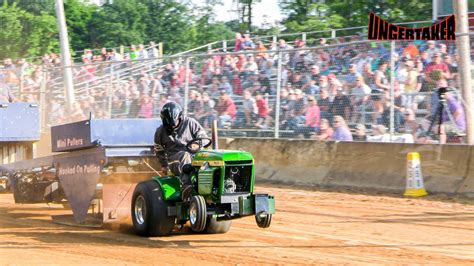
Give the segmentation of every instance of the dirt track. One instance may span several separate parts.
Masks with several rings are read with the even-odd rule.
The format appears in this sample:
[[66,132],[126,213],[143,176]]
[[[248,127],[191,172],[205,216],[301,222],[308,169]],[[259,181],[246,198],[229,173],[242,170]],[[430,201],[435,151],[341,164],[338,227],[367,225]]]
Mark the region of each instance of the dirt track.
[[53,224],[49,215],[65,213],[62,207],[42,204],[30,205],[13,204],[12,194],[0,194],[0,264],[76,263],[89,264],[139,264],[162,263],[237,264],[274,263],[283,264],[332,263],[385,263],[455,263],[474,264],[474,206],[472,201],[438,201],[434,198],[416,199],[299,190],[295,189],[259,186],[256,190],[262,192],[269,191],[277,196],[277,213],[270,228],[263,231],[257,227],[253,217],[234,221],[232,228],[229,233],[222,235],[199,235],[184,231],[165,238],[142,238],[127,232],[72,227]]

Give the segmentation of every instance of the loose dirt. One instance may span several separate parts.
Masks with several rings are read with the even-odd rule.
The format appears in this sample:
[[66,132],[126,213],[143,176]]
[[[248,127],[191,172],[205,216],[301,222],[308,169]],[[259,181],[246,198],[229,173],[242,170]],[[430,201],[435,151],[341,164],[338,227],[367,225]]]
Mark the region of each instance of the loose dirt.
[[338,264],[342,263],[359,264],[373,263],[394,264],[420,263],[427,264],[437,263],[450,264],[474,264],[474,201],[445,199],[438,197],[431,197],[420,199],[409,199],[391,196],[302,190],[295,188],[270,186],[266,185],[255,188],[257,192],[268,192],[276,196],[276,212],[271,227],[267,229],[258,229],[253,216],[234,221],[231,229],[227,234],[217,235],[195,234],[186,229],[176,232],[170,237],[147,238],[139,237],[125,227],[118,231],[106,229],[90,229],[54,224],[51,220],[51,216],[70,212],[58,205],[34,204],[14,204],[12,194],[0,194],[0,264],[67,264],[71,263],[90,264],[188,264]]

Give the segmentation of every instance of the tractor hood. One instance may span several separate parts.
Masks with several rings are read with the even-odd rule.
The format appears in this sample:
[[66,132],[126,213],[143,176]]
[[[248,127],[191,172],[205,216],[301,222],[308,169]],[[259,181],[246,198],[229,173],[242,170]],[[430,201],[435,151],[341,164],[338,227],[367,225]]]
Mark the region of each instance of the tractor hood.
[[199,152],[195,154],[194,160],[199,161],[234,161],[253,160],[253,156],[249,152],[233,150],[204,150]]

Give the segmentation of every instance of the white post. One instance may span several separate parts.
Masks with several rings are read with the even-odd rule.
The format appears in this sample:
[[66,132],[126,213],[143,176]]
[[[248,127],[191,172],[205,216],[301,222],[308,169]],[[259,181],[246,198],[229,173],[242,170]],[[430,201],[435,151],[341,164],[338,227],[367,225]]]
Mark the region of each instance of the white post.
[[61,58],[64,74],[65,96],[69,109],[72,109],[72,105],[75,100],[74,91],[73,76],[71,66],[71,58],[69,46],[68,35],[66,23],[64,13],[64,9],[63,0],[56,0],[56,11],[57,21],[59,29],[60,44],[61,50]]
[[277,74],[276,94],[275,119],[275,133],[274,131],[275,138],[279,138],[279,134],[280,114],[280,98],[281,86],[282,58],[282,53],[280,50],[278,53]]
[[391,74],[390,81],[390,131],[390,141],[392,141],[395,130],[394,129],[394,120],[395,116],[394,109],[394,92],[395,72],[395,62],[394,58],[395,50],[395,41],[391,41],[391,49],[390,54],[391,52],[390,61],[390,76]]
[[[432,0],[432,8],[433,6],[432,13],[432,20],[435,21],[437,20],[438,14],[438,0]],[[455,0],[454,0],[453,3],[457,1]]]
[[185,84],[184,97],[184,101],[183,105],[184,115],[187,116],[188,111],[188,107],[189,89],[189,69],[190,61],[189,63],[189,58],[188,56],[185,60],[186,69],[185,70]]
[[468,32],[468,27],[467,0],[458,0],[454,1],[454,11],[456,18],[457,31],[462,34],[456,34],[456,43],[458,50],[460,60],[459,61],[459,68],[461,82],[460,87],[465,105],[466,126],[467,142],[470,146],[474,144],[474,129],[473,120],[472,97],[471,69],[470,54],[470,43]]

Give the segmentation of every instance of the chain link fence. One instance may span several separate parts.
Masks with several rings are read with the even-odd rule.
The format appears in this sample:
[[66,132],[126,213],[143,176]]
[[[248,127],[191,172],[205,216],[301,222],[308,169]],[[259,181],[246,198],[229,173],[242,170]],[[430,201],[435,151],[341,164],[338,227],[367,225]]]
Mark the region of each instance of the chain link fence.
[[[184,106],[186,115],[197,119],[204,127],[209,128],[212,120],[217,119],[221,135],[235,137],[256,137],[301,138],[320,140],[367,141],[421,143],[460,143],[464,141],[466,125],[465,115],[467,111],[459,90],[458,59],[454,42],[393,41],[381,42],[364,41],[347,38],[338,43],[307,47],[304,41],[295,46],[290,46],[282,39],[278,40],[278,45],[262,47],[235,53],[210,51],[205,54],[188,54],[140,60],[107,61],[99,63],[75,65],[73,69],[76,101],[71,111],[66,109],[61,67],[35,66],[31,72],[22,74],[19,79],[12,80],[8,69],[3,69],[0,75],[9,83],[18,100],[39,102],[42,112],[42,125],[44,130],[53,125],[86,119],[91,116],[97,118],[147,118],[158,117],[162,106],[169,101],[174,101]],[[439,97],[438,87],[450,87],[448,91]]]

